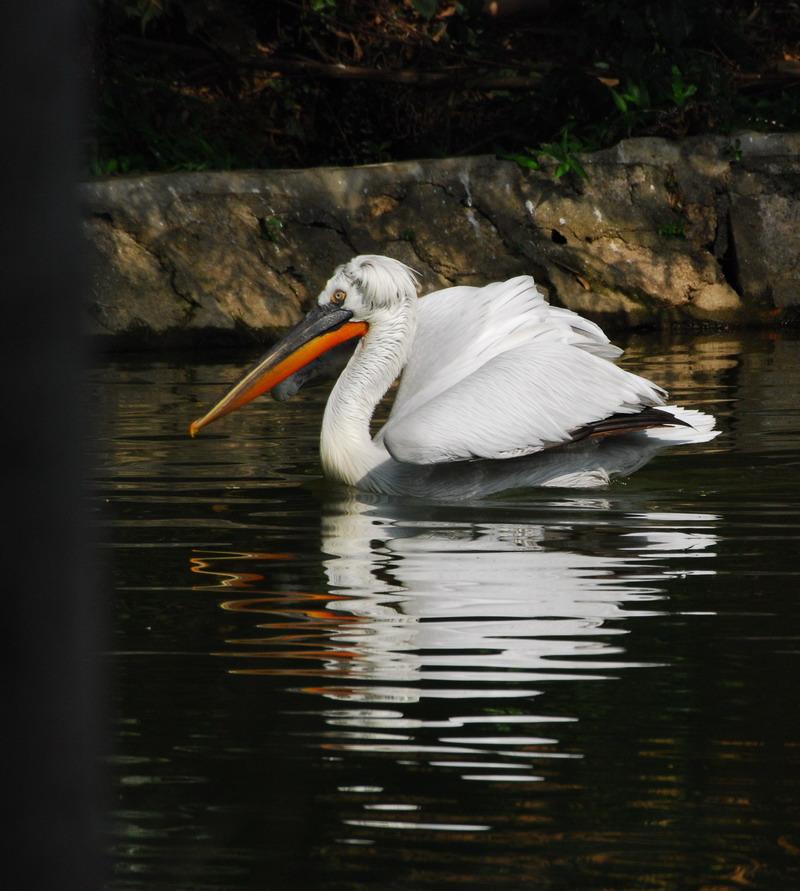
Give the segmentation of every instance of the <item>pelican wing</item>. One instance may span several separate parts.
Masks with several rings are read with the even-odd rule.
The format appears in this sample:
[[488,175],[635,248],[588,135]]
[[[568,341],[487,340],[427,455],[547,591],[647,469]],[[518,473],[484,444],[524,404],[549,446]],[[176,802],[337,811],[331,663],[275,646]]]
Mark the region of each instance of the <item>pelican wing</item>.
[[378,435],[394,459],[407,463],[424,464],[480,458],[504,458],[528,454],[569,440],[573,430],[618,412],[634,412],[663,401],[664,392],[646,380],[622,370],[609,361],[620,354],[597,325],[568,310],[549,306],[528,275],[480,288],[456,287],[434,293],[419,301],[417,331],[388,422]]
[[403,373],[392,411],[394,422],[412,412],[474,373],[492,359],[511,349],[534,343],[564,343],[606,359],[617,358],[623,351],[612,345],[599,326],[568,310],[549,306],[530,276],[520,276],[504,282],[494,283],[481,288],[461,286],[438,291],[420,299],[418,306],[418,323],[408,362]]
[[533,343],[507,350],[414,410],[389,419],[382,432],[384,444],[394,459],[405,463],[428,464],[479,458],[500,459],[530,454],[572,439],[572,431],[616,413],[633,413],[663,401],[663,391],[651,383],[573,345],[555,342]]

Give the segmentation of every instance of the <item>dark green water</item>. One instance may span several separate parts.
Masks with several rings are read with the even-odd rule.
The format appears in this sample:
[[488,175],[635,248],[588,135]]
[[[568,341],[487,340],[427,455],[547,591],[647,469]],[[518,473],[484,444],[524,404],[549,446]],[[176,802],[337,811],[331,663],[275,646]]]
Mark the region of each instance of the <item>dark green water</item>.
[[796,337],[716,334],[687,338],[635,338],[626,366],[669,387],[672,401],[714,412],[724,435],[709,443],[664,451],[629,479],[595,491],[539,490],[465,505],[358,496],[320,481],[316,445],[325,392],[309,392],[286,404],[263,399],[191,440],[185,432],[200,405],[216,397],[249,360],[205,365],[192,361],[119,360],[94,370],[92,391],[101,421],[96,444],[97,516],[104,529],[114,587],[114,791],[108,829],[113,889],[379,889],[771,889],[800,889],[800,343]]

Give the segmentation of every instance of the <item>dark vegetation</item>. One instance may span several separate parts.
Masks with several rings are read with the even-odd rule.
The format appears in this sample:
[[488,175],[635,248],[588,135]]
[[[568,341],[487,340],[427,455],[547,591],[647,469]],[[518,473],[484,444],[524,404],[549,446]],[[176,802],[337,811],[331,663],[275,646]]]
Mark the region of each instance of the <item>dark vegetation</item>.
[[88,155],[91,174],[149,171],[343,165],[390,160],[496,152],[533,164],[540,153],[557,158],[560,171],[582,171],[575,153],[609,146],[625,136],[653,135],[669,137],[744,129],[800,129],[800,9],[796,3],[745,0],[316,0],[95,0],[90,61],[95,110]]

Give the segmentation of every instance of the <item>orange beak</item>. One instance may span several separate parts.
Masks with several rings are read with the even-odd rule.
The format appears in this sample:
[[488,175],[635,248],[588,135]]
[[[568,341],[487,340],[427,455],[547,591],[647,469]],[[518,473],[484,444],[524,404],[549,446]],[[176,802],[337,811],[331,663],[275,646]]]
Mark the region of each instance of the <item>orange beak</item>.
[[364,335],[369,327],[365,322],[351,322],[352,312],[335,304],[318,305],[242,377],[240,381],[201,418],[194,421],[189,428],[192,437],[204,426],[246,404],[258,396],[266,392],[328,350],[350,339]]

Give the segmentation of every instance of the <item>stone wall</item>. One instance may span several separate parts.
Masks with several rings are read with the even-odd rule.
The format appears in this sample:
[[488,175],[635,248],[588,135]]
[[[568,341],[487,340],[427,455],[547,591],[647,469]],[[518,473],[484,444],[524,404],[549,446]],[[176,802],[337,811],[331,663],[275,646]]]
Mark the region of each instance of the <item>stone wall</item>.
[[127,348],[265,339],[294,322],[313,300],[335,266],[360,253],[382,253],[402,259],[422,274],[425,291],[452,284],[478,284],[530,272],[553,299],[610,327],[686,323],[753,325],[793,320],[800,302],[800,249],[797,239],[800,189],[800,135],[747,134],[682,140],[638,139],[580,158],[589,179],[570,174],[554,181],[552,166],[533,171],[488,156],[333,169],[156,175],[95,180],[81,185],[92,266],[89,330]]

